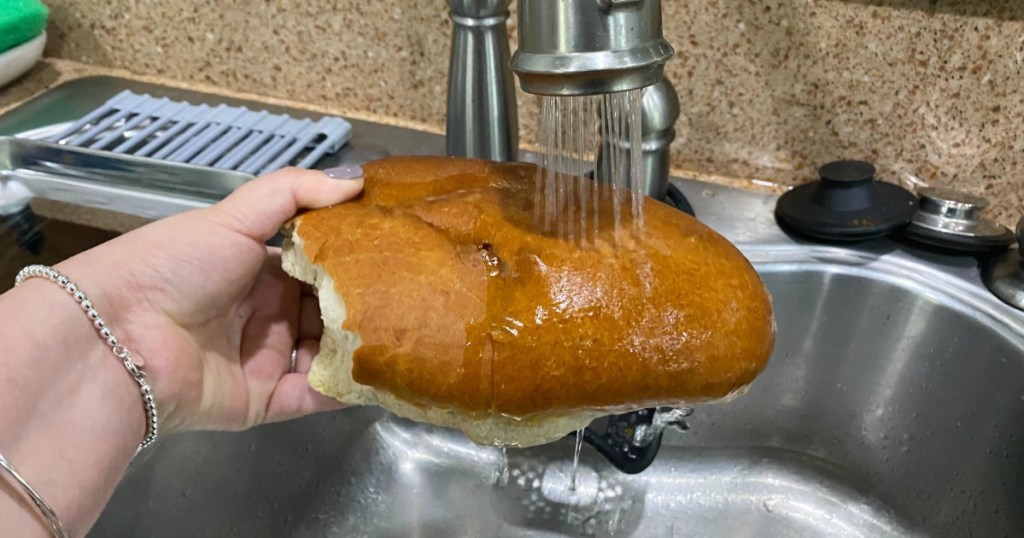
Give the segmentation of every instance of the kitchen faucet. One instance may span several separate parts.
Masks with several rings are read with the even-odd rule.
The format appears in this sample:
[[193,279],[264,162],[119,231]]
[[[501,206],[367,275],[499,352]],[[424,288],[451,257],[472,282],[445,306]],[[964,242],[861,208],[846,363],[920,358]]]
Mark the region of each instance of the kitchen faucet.
[[[679,115],[679,99],[671,83],[664,76],[664,64],[674,52],[662,35],[660,0],[520,0],[518,4],[518,51],[511,57],[506,25],[511,0],[448,0],[453,28],[447,112],[447,151],[449,155],[509,161],[518,159],[518,123],[513,71],[519,78],[521,88],[530,94],[562,96],[594,95],[644,88],[641,114],[644,181],[644,193],[662,199],[668,190],[669,147],[675,136],[674,124]],[[602,142],[629,148],[628,140]]]

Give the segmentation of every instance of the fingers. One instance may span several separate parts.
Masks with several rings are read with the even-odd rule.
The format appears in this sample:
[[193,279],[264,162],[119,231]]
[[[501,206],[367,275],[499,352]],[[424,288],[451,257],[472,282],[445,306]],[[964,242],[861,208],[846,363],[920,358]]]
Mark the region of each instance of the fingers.
[[[312,361],[319,351],[319,341],[315,339],[303,339],[297,344],[296,351],[296,359],[295,368],[293,373],[306,374],[310,371]],[[290,357],[288,366],[290,367]]]
[[317,412],[344,408],[345,405],[332,398],[319,394],[309,386],[307,378],[313,359],[319,351],[319,341],[312,339],[300,340],[297,349],[296,372],[284,374],[280,379],[271,396],[267,406],[266,422],[273,422],[291,419]]
[[340,409],[347,407],[343,403],[318,393],[310,387],[306,378],[306,374],[287,374],[281,379],[272,396],[267,409],[266,422],[275,422],[292,419],[318,412]]
[[352,179],[336,179],[326,172],[293,168],[286,168],[248,182],[212,208],[215,214],[222,218],[238,232],[258,241],[264,241],[274,236],[284,222],[296,215],[300,209],[312,209],[334,205],[358,196],[364,184],[359,167],[345,169],[345,173],[333,173],[336,177],[359,176]]

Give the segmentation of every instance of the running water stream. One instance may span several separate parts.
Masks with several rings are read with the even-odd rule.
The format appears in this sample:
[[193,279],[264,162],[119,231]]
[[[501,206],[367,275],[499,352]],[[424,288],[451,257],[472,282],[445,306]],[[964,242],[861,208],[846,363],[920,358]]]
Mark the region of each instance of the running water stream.
[[582,445],[584,437],[584,429],[576,430],[575,439],[575,447],[570,482],[569,491],[575,493],[577,485],[577,472]]
[[[641,103],[643,88],[622,92],[589,96],[542,96],[539,132],[540,157],[535,189],[535,224],[565,240],[584,244],[596,235],[604,219],[611,219],[616,234],[624,229],[624,210],[628,211],[635,232],[643,227],[643,187],[641,151]],[[610,196],[612,202],[610,215],[601,215],[601,202]],[[595,175],[600,182],[596,183],[591,179]]]
[[[548,233],[570,242],[586,245],[595,240],[601,227],[610,223],[614,228],[614,237],[629,229],[641,234],[643,226],[643,191],[641,151],[641,103],[643,88],[624,92],[586,96],[542,96],[539,132],[540,158],[534,192],[534,223]],[[577,487],[577,473],[584,436],[584,430],[577,430],[568,487],[568,517],[571,522],[581,501]]]

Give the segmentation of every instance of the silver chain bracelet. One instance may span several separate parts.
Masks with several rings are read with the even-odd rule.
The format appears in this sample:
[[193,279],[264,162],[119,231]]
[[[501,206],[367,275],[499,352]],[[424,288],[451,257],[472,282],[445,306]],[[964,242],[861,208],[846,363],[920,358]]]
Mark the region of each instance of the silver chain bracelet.
[[132,359],[132,354],[116,337],[100,316],[84,292],[79,289],[77,285],[64,275],[52,267],[41,265],[30,265],[21,270],[16,277],[15,286],[19,286],[26,280],[33,278],[44,278],[59,285],[78,302],[88,318],[111,349],[114,355],[119,358],[134,380],[138,385],[142,395],[147,419],[147,431],[138,448],[139,451],[151,445],[157,440],[158,432],[158,414],[155,399],[145,373]]

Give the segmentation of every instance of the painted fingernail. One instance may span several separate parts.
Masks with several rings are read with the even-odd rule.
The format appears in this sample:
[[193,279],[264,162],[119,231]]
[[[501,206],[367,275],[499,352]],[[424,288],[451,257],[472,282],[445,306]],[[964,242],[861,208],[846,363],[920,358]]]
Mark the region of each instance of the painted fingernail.
[[330,177],[336,179],[355,179],[363,177],[363,169],[358,165],[346,165],[325,169],[324,173]]

